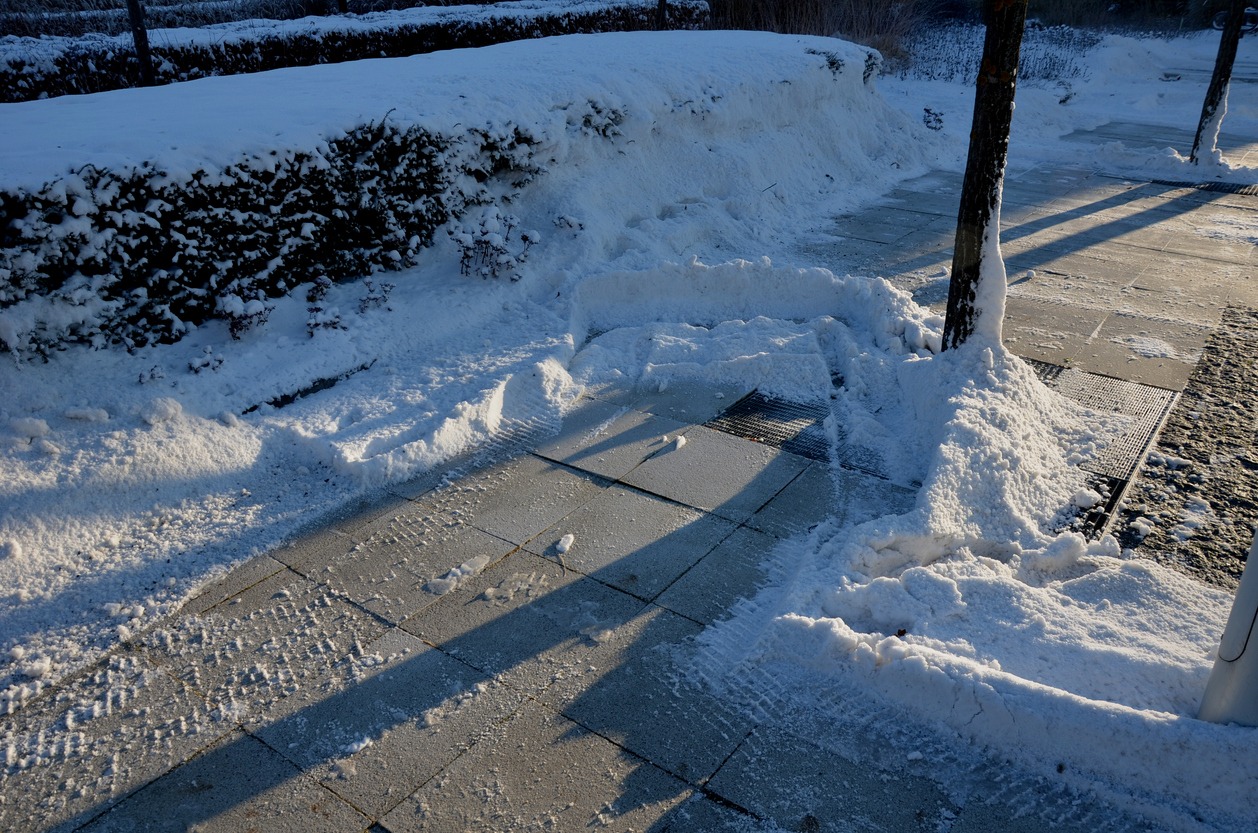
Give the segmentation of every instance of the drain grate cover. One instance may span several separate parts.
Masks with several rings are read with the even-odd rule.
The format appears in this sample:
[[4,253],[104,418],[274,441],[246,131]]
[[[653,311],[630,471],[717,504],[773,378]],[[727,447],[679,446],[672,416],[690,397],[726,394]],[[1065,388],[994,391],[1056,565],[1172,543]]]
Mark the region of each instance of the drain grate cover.
[[708,427],[736,436],[770,445],[813,460],[826,461],[830,459],[830,445],[822,424],[830,411],[823,405],[797,403],[769,397],[753,391],[707,423]]
[[1154,179],[1153,184],[1204,191],[1251,196],[1258,196],[1258,185],[1223,182],[1213,182],[1199,183]]
[[1128,480],[1142,464],[1148,450],[1179,396],[1173,391],[1108,377],[1028,359],[1027,363],[1031,365],[1047,386],[1097,412],[1119,414],[1131,418],[1132,422],[1126,433],[1103,451],[1097,459],[1083,465],[1083,469],[1097,474],[1122,480]]

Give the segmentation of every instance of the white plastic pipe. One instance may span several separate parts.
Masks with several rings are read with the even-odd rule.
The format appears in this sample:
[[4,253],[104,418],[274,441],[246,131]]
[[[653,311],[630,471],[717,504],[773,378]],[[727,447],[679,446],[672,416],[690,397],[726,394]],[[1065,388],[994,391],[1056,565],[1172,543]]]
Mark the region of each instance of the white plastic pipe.
[[1214,722],[1258,726],[1258,592],[1258,567],[1250,568],[1258,558],[1258,535],[1251,547],[1242,577],[1198,714],[1199,719]]

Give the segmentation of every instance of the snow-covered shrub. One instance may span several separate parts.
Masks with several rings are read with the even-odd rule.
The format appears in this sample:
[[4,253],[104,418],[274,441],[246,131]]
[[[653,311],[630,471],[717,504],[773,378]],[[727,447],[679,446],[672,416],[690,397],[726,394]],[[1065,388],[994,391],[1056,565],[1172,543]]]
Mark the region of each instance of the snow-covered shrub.
[[503,215],[497,207],[492,206],[485,209],[474,222],[464,224],[448,232],[461,252],[460,261],[461,270],[464,275],[476,275],[485,278],[507,275],[514,281],[519,279],[518,267],[525,261],[528,250],[541,239],[537,231],[522,231],[514,241],[511,235],[519,225],[519,219],[512,215]]
[[[658,0],[516,0],[488,5],[428,7],[350,17],[308,18],[298,21],[251,20],[194,30],[150,30],[156,83],[163,84],[206,77],[256,72],[282,67],[305,66],[381,57],[394,57],[566,34],[657,29]],[[140,73],[130,35],[96,35],[73,38],[0,37],[0,103],[140,86]],[[672,29],[704,29],[709,21],[707,0],[668,0],[666,27]]]
[[359,311],[362,315],[373,309],[384,307],[387,303],[395,284],[387,282],[378,282],[368,278],[362,282],[368,293],[359,301]]
[[[248,157],[219,171],[198,170],[184,178],[147,166],[120,172],[87,167],[32,192],[0,191],[0,349],[41,355],[71,342],[132,347],[180,338],[189,326],[225,317],[235,337],[266,321],[275,299],[319,276],[309,295],[312,330],[340,326],[339,313],[322,309],[321,298],[331,282],[414,266],[419,251],[431,244],[435,230],[472,208],[508,200],[542,170],[532,158],[537,139],[513,124],[497,130],[481,128],[456,136],[439,136],[417,126],[400,127],[384,119],[330,139],[316,149],[275,152]],[[494,274],[512,269],[533,239],[520,237],[495,256]],[[375,282],[363,302],[366,308],[385,304],[391,285]]]

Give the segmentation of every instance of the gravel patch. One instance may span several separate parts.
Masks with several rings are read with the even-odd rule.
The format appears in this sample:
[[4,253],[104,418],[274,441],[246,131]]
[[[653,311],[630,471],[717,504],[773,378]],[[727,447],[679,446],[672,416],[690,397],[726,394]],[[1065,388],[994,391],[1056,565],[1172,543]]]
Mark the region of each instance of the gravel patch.
[[1224,311],[1218,331],[1212,335],[1176,407],[1172,411],[1153,451],[1137,476],[1114,528],[1123,548],[1228,590],[1237,586],[1258,520],[1258,450],[1254,449],[1258,422],[1258,310],[1233,306]]

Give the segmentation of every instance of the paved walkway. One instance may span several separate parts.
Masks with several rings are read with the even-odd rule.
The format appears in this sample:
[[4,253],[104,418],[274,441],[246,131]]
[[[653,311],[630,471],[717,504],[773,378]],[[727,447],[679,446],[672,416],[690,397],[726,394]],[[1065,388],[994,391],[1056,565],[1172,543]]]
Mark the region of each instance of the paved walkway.
[[[859,709],[825,739],[806,724],[773,719],[771,702],[756,717],[683,678],[691,639],[765,579],[758,566],[767,550],[838,510],[855,520],[908,505],[913,493],[856,471],[832,479],[827,464],[714,430],[703,424],[748,391],[671,389],[660,394],[611,389],[588,398],[556,437],[525,455],[459,476],[410,484],[238,569],[168,622],[7,722],[6,734],[73,727],[65,747],[5,782],[0,828],[7,830],[418,831],[506,830],[729,831],[764,830],[1005,831],[1146,829],[1137,820],[1075,804],[1066,792],[1004,776],[998,760],[972,770],[962,795],[864,727]],[[1012,285],[1007,330],[1012,349],[1026,356],[1173,389],[1182,388],[1223,308],[1231,303],[1258,306],[1253,250],[1199,233],[1230,216],[1252,221],[1258,199],[1111,178],[1087,167],[1012,169],[1006,189],[1005,238]],[[935,173],[889,194],[886,204],[838,221],[834,238],[811,246],[834,269],[883,273],[928,301],[941,302],[959,178]]]

